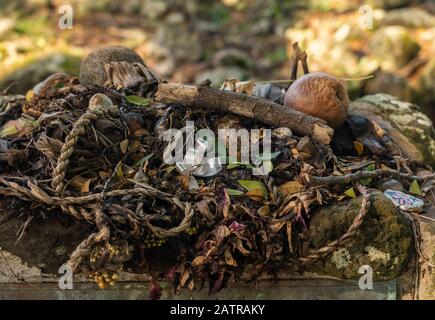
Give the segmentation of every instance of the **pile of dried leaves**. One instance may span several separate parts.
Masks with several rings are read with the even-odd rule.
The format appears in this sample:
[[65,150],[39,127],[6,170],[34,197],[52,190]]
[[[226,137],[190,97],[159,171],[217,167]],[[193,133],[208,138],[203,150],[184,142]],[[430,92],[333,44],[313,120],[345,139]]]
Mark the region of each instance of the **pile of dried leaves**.
[[[287,128],[272,128],[272,152],[266,161],[272,173],[256,177],[249,166],[237,164],[223,165],[221,170],[210,175],[195,175],[190,171],[179,171],[175,165],[165,164],[162,159],[166,144],[162,139],[164,130],[184,127],[187,120],[193,120],[197,129],[225,127],[266,129],[260,122],[226,113],[154,102],[151,87],[157,84],[144,79],[139,84],[119,89],[96,86],[82,86],[75,77],[56,74],[24,96],[0,95],[0,165],[2,173],[0,177],[1,217],[23,213],[50,217],[50,211],[59,210],[95,225],[97,229],[72,252],[68,265],[91,275],[101,288],[116,281],[118,272],[128,266],[140,272],[148,272],[154,276],[152,295],[158,296],[159,287],[156,279],[164,277],[177,288],[199,289],[207,283],[212,293],[235,281],[256,279],[265,273],[274,273],[286,266],[301,270],[308,260],[301,257],[298,234],[309,226],[310,214],[314,208],[355,196],[360,185],[377,188],[383,180],[394,177],[424,192],[430,188],[433,176],[414,176],[414,172],[431,169],[422,164],[403,159],[383,131],[367,119],[355,117],[348,119],[345,135],[338,131],[331,147],[306,136],[295,135]],[[269,85],[262,88],[264,97],[277,101],[278,88]],[[326,250],[317,253],[317,259],[330,252]]]

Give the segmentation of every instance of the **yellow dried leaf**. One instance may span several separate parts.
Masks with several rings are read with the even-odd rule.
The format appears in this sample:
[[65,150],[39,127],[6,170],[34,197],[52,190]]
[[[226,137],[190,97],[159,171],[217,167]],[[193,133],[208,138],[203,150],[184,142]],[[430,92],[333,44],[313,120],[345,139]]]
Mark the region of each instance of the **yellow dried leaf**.
[[300,182],[293,180],[292,181],[288,181],[283,184],[279,186],[279,190],[283,196],[287,196],[298,192],[302,189],[302,186]]
[[382,169],[387,170],[391,170],[391,168],[382,163],[380,165],[381,170]]
[[141,137],[147,135],[149,135],[149,132],[145,129],[138,129],[134,132],[134,136],[137,137]]
[[421,195],[421,189],[419,184],[417,180],[415,180],[410,184],[409,191],[409,192],[414,194]]
[[373,125],[376,135],[380,138],[382,138],[385,134],[385,130],[380,127],[379,124],[373,121],[371,121]]
[[127,152],[128,144],[129,146],[129,141],[130,140],[127,139],[123,140],[120,144],[120,149],[123,154],[125,154]]
[[346,195],[350,197],[351,198],[356,198],[355,192],[353,188],[351,188],[347,189],[344,193]]
[[227,247],[224,254],[225,260],[227,264],[235,267],[237,266],[237,262],[235,260],[232,255],[229,247]]
[[253,190],[246,192],[245,195],[249,197],[251,199],[255,201],[261,201],[265,199],[265,196],[263,190],[259,189],[253,189]]
[[248,192],[244,194],[250,197],[254,200],[256,201],[260,201],[265,198],[268,197],[269,193],[267,188],[265,184],[263,182],[255,180],[238,180],[239,184],[248,191]]
[[192,262],[192,266],[195,267],[200,266],[204,264],[205,264],[206,260],[206,257],[202,256],[197,256]]
[[363,153],[364,149],[364,145],[361,143],[357,141],[353,141],[354,148],[358,155],[361,155]]
[[241,239],[240,238],[236,238],[235,241],[235,247],[241,254],[246,256],[249,255],[249,251],[245,248],[244,247]]
[[293,156],[298,156],[299,155],[299,151],[295,148],[293,148],[292,147],[291,152]]
[[34,95],[34,94],[33,90],[28,90],[30,91],[27,91],[25,98],[26,101],[31,101]]
[[99,177],[102,179],[106,179],[110,177],[111,176],[108,172],[104,171],[99,171]]
[[122,165],[118,165],[118,166],[116,173],[116,177],[119,179],[117,180],[121,180],[124,176],[123,169],[122,170]]
[[270,214],[270,207],[269,205],[265,205],[258,209],[258,214],[261,216],[269,216]]
[[277,221],[275,222],[271,222],[269,225],[269,227],[272,233],[276,233],[279,232],[286,223],[285,221]]
[[74,188],[82,193],[85,193],[89,192],[90,188],[90,183],[91,183],[93,179],[91,178],[86,178],[79,176],[77,176],[73,178],[70,183]]

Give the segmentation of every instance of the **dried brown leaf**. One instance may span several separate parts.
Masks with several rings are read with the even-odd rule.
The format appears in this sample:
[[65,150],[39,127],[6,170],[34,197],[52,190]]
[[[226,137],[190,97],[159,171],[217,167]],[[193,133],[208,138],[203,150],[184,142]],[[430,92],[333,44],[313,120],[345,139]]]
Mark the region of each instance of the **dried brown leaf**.
[[203,256],[197,256],[192,262],[192,267],[196,267],[201,266],[205,264],[207,260],[207,258]]
[[286,182],[278,187],[281,193],[284,197],[298,192],[301,190],[302,190],[302,184],[299,182],[295,180],[290,181]]
[[227,264],[232,266],[237,267],[237,263],[233,257],[231,253],[231,251],[229,247],[227,247],[224,254],[225,260]]
[[292,224],[289,220],[286,225],[287,238],[288,242],[289,248],[290,253],[293,254],[294,250],[293,251],[292,238]]
[[123,154],[125,154],[127,152],[128,144],[129,146],[129,141],[130,140],[127,139],[123,140],[120,144],[120,149]]

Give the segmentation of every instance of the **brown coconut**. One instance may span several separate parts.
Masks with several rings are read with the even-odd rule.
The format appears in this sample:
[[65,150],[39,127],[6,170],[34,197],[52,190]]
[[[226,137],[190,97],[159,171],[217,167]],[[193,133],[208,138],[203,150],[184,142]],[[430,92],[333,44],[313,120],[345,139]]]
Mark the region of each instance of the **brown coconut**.
[[328,74],[320,72],[313,72],[300,77],[290,86],[286,93],[284,100],[284,105],[313,116],[317,117],[326,121],[329,126],[335,129],[341,126],[347,117],[349,105],[349,98],[346,90],[340,80]]

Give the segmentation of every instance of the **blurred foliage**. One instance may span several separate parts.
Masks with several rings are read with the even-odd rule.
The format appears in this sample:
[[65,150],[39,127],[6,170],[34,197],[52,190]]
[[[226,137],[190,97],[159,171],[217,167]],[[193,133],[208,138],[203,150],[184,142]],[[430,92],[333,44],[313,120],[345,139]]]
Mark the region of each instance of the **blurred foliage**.
[[[430,106],[435,100],[434,86],[435,28],[434,20],[435,2],[422,0],[284,0],[186,0],[95,0],[91,1],[79,0],[0,0],[0,89],[4,88],[12,78],[19,80],[18,74],[29,76],[25,69],[36,70],[40,60],[58,54],[65,56],[59,70],[78,74],[78,68],[77,59],[96,47],[109,44],[122,44],[133,48],[144,58],[147,63],[167,79],[191,82],[206,76],[215,76],[217,81],[229,74],[236,74],[245,79],[274,80],[288,78],[291,43],[297,41],[308,51],[310,71],[325,71],[340,77],[349,78],[375,74],[377,79],[368,81],[348,81],[347,85],[353,98],[369,93],[384,91],[403,99]],[[72,30],[62,30],[58,28],[59,7],[69,3],[74,10]],[[359,25],[362,5],[371,5],[374,29],[363,30]],[[403,45],[393,36],[382,34],[390,25],[399,25],[404,28],[403,39],[411,39]],[[414,47],[412,54],[402,53],[401,47]],[[26,86],[17,86],[15,90],[26,88],[31,82],[26,81]],[[231,65],[226,61],[237,61],[237,65]],[[247,59],[246,63],[240,63],[240,59]],[[376,39],[386,43],[376,43]]]

